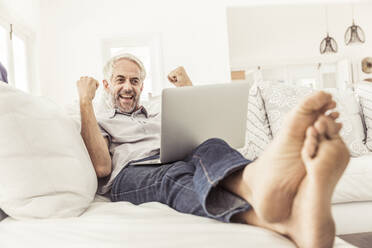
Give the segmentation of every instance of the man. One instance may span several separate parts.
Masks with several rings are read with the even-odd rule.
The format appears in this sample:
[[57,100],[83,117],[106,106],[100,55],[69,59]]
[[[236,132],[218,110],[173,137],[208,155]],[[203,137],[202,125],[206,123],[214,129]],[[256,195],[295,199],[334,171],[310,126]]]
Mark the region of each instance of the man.
[[[91,77],[81,77],[77,84],[79,94],[82,125],[82,135],[98,177],[105,184],[100,186],[100,193],[110,193],[111,201],[127,201],[137,204],[153,201],[164,203],[181,212],[207,217],[226,222],[239,222],[262,227],[272,230],[288,237],[300,247],[332,247],[335,233],[335,228],[331,212],[331,199],[335,186],[342,174],[349,160],[349,152],[339,135],[340,125],[334,121],[339,117],[336,111],[325,116],[326,111],[334,109],[335,103],[330,95],[323,92],[319,92],[307,98],[291,111],[278,137],[274,139],[262,156],[254,161],[249,161],[223,141],[218,139],[207,140],[182,161],[159,166],[132,165],[130,161],[151,159],[159,154],[159,134],[160,130],[159,115],[150,115],[139,103],[145,72],[142,64],[135,56],[123,54],[111,59],[105,66],[103,83],[105,90],[111,94],[115,108],[112,112],[96,121],[92,105],[92,101],[99,83]],[[191,86],[191,82],[182,67],[170,73],[168,79],[178,87]]]
[[8,83],[7,75],[7,71],[3,65],[2,65],[0,61],[0,81],[2,81],[6,83]]

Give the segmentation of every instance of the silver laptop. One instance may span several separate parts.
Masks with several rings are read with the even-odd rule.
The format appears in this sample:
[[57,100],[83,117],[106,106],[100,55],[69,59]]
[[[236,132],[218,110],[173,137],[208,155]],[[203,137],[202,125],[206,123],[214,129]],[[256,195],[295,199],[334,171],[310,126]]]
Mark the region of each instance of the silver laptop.
[[208,139],[213,138],[219,138],[225,140],[232,148],[239,148],[245,146],[245,136],[247,113],[248,95],[249,87],[248,83],[229,83],[225,84],[218,84],[188,87],[164,89],[162,93],[161,132],[161,136],[160,159],[150,160],[133,163],[137,165],[144,164],[163,164],[182,160],[188,156],[195,148]]

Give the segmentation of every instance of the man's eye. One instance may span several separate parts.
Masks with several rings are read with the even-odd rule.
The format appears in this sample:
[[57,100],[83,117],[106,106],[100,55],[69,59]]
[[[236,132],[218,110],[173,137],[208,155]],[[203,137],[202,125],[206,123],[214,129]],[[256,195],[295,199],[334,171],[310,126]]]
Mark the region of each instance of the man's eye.
[[138,84],[139,82],[139,80],[135,79],[133,80],[132,81],[133,84]]

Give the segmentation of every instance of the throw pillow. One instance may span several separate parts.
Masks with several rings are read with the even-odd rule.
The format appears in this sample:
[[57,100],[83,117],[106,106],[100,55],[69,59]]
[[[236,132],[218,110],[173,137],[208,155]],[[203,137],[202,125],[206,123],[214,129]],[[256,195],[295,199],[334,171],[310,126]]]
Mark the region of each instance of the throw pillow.
[[248,103],[247,121],[246,130],[246,137],[245,146],[239,150],[247,159],[251,160],[255,160],[265,149],[272,139],[272,136],[266,112],[263,100],[261,95],[261,91],[257,83],[254,83],[251,87],[249,92]]
[[[290,85],[282,83],[262,82],[260,86],[266,109],[271,130],[274,138],[278,134],[285,115],[288,112],[299,103],[302,99],[315,91],[314,89]],[[341,136],[350,150],[351,156],[356,157],[360,156],[369,152],[363,141],[365,136],[360,110],[357,102],[352,92],[337,90],[339,89],[322,89],[331,93],[337,104],[336,110],[341,114],[337,121],[343,124],[343,127],[340,132]]]
[[95,172],[80,134],[71,118],[66,115],[52,102],[43,98],[31,96],[2,83],[0,89],[0,179],[2,186],[0,190],[0,208],[11,217],[18,219],[79,216],[87,208],[94,198],[97,187],[97,180]]
[[366,145],[371,152],[372,150],[372,84],[370,83],[361,83],[357,84],[356,90],[362,109],[366,130],[367,135],[366,136]]

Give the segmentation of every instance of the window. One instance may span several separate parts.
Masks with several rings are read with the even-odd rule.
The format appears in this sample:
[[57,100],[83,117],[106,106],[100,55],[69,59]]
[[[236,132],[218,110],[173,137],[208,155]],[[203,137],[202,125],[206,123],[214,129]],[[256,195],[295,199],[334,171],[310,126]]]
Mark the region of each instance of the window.
[[17,88],[26,92],[30,92],[30,76],[29,67],[28,48],[27,44],[28,40],[28,36],[23,32],[19,29],[20,30],[15,29],[13,25],[3,21],[0,24],[0,60],[1,62],[7,70],[8,74],[8,78],[9,84],[14,86]]
[[142,62],[146,70],[146,77],[144,83],[144,88],[141,97],[142,101],[147,101],[150,96],[159,95],[163,87],[163,83],[162,56],[160,37],[158,34],[148,34],[144,35],[130,35],[123,37],[103,40],[102,44],[103,58],[103,65],[110,58],[121,53],[129,53],[139,58]]
[[16,88],[20,89],[24,91],[28,92],[28,84],[29,86],[28,77],[27,62],[26,45],[25,41],[16,35],[14,35],[13,38],[13,51],[14,73],[14,79]]
[[0,25],[0,62],[5,66],[3,67],[8,68],[8,63],[7,53],[8,55],[7,44],[8,36],[7,31],[5,28]]

